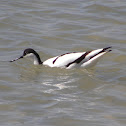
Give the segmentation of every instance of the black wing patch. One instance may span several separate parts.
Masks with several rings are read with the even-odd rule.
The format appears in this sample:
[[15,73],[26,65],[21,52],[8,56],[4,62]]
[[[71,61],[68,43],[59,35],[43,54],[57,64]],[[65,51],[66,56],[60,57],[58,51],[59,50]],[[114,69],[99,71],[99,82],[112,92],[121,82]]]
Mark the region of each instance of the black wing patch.
[[[69,67],[71,64],[76,63],[78,64],[79,63],[90,53],[93,51],[89,51],[85,53],[80,57],[74,61],[66,65],[66,67]],[[103,50],[96,54],[90,57],[89,60],[101,53],[104,52],[108,51],[106,50],[112,47],[105,47],[107,48],[103,48]],[[109,53],[111,50],[108,50]]]
[[109,51],[107,52],[113,51],[111,50],[106,50],[111,48],[113,47],[105,47],[107,48],[103,48],[103,50],[89,58],[91,59],[98,55],[99,54],[103,52]]
[[74,61],[67,64],[66,67],[68,67],[72,64],[75,63],[79,64],[91,51],[89,51],[85,53],[84,54]]

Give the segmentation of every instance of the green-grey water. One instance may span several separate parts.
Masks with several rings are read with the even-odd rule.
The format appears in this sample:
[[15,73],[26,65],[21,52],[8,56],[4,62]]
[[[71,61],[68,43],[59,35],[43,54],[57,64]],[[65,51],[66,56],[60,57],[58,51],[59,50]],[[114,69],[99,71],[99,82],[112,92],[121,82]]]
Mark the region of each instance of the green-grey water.
[[[77,126],[126,126],[126,1],[124,0],[1,0],[0,3],[0,125],[3,126]],[[57,68],[52,68],[41,66],[34,66],[30,59],[23,59],[17,62],[9,63],[8,61],[18,57],[22,54],[24,49],[29,47],[35,49],[40,55],[43,61],[51,57],[64,53],[74,51],[85,51],[105,47],[108,46],[113,46],[113,51],[107,54],[94,68],[89,70],[79,69],[68,70]]]

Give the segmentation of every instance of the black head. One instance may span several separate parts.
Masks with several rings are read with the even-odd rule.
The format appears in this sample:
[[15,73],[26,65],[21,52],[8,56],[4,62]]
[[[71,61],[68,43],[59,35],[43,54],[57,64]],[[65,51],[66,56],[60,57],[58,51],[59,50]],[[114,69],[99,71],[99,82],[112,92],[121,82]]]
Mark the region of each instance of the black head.
[[37,55],[38,53],[34,50],[32,48],[29,48],[25,49],[23,53],[23,57],[29,54],[32,54]]
[[42,62],[40,58],[40,57],[36,51],[31,48],[28,48],[24,50],[23,55],[18,58],[15,59],[10,61],[10,62],[14,62],[14,61],[18,60],[27,56],[30,56],[30,54],[33,56],[35,56],[37,60],[38,64],[42,64]]

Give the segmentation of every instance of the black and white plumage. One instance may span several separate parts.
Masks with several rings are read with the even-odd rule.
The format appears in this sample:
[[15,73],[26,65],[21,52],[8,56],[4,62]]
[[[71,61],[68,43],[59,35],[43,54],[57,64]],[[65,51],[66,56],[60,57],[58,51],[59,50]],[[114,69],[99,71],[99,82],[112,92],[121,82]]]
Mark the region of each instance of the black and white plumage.
[[9,61],[12,62],[13,62],[22,58],[27,57],[32,57],[34,60],[34,64],[37,65],[41,64],[51,67],[57,67],[69,69],[73,68],[77,68],[81,67],[88,68],[94,66],[105,53],[106,55],[106,53],[111,51],[111,47],[107,47],[105,48],[97,49],[92,51],[82,52],[74,52],[62,54],[62,55],[51,58],[43,62],[42,62],[38,53],[34,50],[30,48],[25,49],[22,56],[14,60]]

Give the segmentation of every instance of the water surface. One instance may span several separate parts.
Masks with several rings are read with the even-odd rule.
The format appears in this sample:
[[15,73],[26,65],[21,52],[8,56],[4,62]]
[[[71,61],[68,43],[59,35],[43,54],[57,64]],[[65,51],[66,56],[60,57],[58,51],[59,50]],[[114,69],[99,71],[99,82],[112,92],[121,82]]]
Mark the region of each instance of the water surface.
[[[1,0],[0,3],[0,125],[3,126],[60,126],[114,126],[125,126],[126,122],[126,53],[126,4],[125,0],[72,0]],[[95,68],[89,70],[79,69],[68,70],[57,68],[50,68],[42,66],[33,66],[31,60],[25,59],[12,63],[6,62],[20,56],[25,48],[33,48],[38,51],[43,61],[51,57],[64,53],[74,51],[85,51],[105,47],[108,46],[113,46],[113,51],[105,56],[97,65]]]

